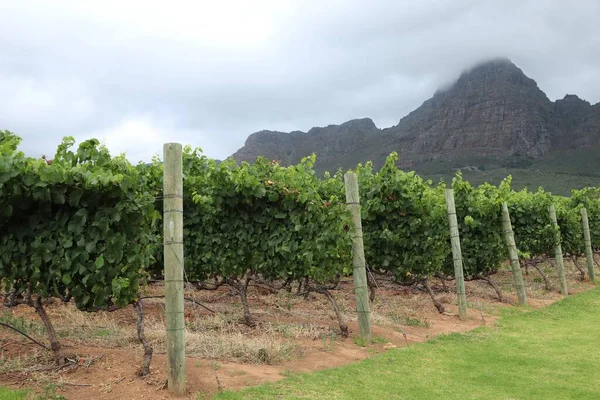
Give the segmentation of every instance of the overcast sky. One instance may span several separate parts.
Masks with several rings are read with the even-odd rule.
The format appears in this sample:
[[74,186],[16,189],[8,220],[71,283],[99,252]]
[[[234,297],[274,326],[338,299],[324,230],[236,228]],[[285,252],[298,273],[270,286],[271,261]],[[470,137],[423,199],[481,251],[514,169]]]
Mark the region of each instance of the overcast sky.
[[96,136],[115,154],[125,152],[131,161],[147,160],[162,152],[162,143],[174,141],[203,148],[208,156],[223,159],[241,147],[250,133],[264,129],[288,131],[341,123],[349,119],[371,117],[380,128],[392,125],[432,95],[438,87],[456,78],[464,69],[481,60],[498,56],[508,56],[554,100],[570,92],[594,103],[600,102],[600,1],[526,0],[503,1],[445,0],[424,1],[376,0],[261,0],[139,1],[135,0],[69,1],[0,0],[0,129],[9,129],[23,138],[22,149],[31,155],[52,154],[63,136],[74,136],[78,141]]

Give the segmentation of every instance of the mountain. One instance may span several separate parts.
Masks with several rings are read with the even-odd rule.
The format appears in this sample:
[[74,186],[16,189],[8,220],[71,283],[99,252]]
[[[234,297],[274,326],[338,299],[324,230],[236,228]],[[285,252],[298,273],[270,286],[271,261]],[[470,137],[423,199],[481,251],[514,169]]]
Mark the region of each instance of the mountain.
[[[396,150],[400,155],[398,163],[401,168],[414,169],[428,177],[447,179],[459,168],[472,172],[474,181],[497,180],[504,176],[493,174],[512,173],[519,186],[533,186],[543,183],[548,174],[563,174],[589,177],[591,167],[598,171],[594,149],[600,146],[600,103],[593,105],[571,93],[554,102],[550,101],[534,80],[526,76],[521,69],[506,58],[498,58],[479,64],[464,72],[450,87],[438,91],[418,108],[403,118],[393,127],[379,130],[369,118],[353,120],[342,124],[288,133],[269,131],[260,131],[249,136],[244,146],[231,156],[238,161],[253,161],[260,155],[289,164],[298,163],[301,158],[314,152],[318,155],[315,167],[318,171],[350,168],[370,160],[378,167],[389,153]],[[591,184],[586,182],[571,182],[576,186]],[[578,167],[574,168],[564,160],[572,160]],[[557,186],[549,178],[550,186]]]
[[340,125],[330,125],[326,127],[316,127],[306,132],[296,131],[289,133],[273,131],[260,131],[249,136],[243,148],[237,151],[232,157],[239,161],[254,161],[260,155],[273,160],[281,160],[283,164],[296,164],[304,157],[313,153],[317,153],[318,165],[334,165],[340,157],[343,157],[354,149],[366,147],[380,131],[371,119],[365,118],[346,122]]

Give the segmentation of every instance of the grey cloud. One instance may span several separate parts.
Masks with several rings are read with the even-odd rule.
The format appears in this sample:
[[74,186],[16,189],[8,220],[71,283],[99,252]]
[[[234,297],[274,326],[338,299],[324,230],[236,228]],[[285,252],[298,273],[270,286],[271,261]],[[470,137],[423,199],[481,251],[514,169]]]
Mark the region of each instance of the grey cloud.
[[[362,117],[372,117],[379,127],[391,126],[433,94],[437,88],[455,79],[462,70],[484,59],[499,56],[509,57],[540,85],[552,100],[573,92],[593,103],[600,102],[600,32],[595,19],[600,13],[600,3],[594,0],[571,3],[544,0],[504,1],[437,0],[430,2],[400,1],[307,1],[299,2],[294,12],[277,14],[274,33],[264,41],[240,47],[221,42],[217,33],[209,40],[172,33],[177,21],[155,26],[156,32],[127,23],[109,23],[107,18],[85,17],[81,11],[39,2],[14,2],[0,11],[0,129],[11,129],[24,138],[24,149],[32,154],[51,153],[63,135],[73,135],[79,140],[116,129],[129,121],[143,120],[157,131],[151,139],[135,147],[133,133],[126,145],[108,144],[117,151],[127,150],[133,162],[161,152],[160,140],[174,140],[203,147],[209,156],[223,158],[240,148],[249,134],[259,129],[302,130]],[[144,19],[144,8],[138,10],[138,18]],[[187,11],[181,8],[165,18]],[[118,131],[115,141],[127,133]],[[227,27],[228,19],[224,19],[222,33]]]

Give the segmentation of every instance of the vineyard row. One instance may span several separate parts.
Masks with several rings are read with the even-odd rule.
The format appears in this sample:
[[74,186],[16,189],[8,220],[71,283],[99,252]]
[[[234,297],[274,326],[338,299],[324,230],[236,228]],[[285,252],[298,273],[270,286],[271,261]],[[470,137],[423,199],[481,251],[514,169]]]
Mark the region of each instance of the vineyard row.
[[[131,165],[123,156],[113,157],[94,139],[83,142],[74,150],[74,138],[64,138],[52,161],[28,157],[18,150],[20,139],[9,131],[0,131],[0,283],[6,305],[28,304],[34,307],[51,333],[52,325],[44,310],[44,301],[50,297],[73,302],[83,311],[111,310],[138,303],[140,289],[148,280],[163,278],[163,219],[165,199],[163,192],[163,165],[157,160],[150,164]],[[518,290],[520,268],[550,257],[556,257],[560,275],[562,256],[583,257],[600,248],[600,188],[575,189],[570,197],[555,196],[545,191],[512,190],[510,176],[497,186],[485,184],[475,188],[457,173],[449,191],[443,183],[437,184],[396,168],[397,155],[392,153],[377,173],[369,162],[354,169],[359,186],[364,259],[370,275],[387,274],[400,284],[420,283],[428,287],[427,280],[434,276],[449,280],[488,279],[510,257]],[[306,157],[297,165],[286,167],[260,157],[253,165],[227,160],[219,164],[203,155],[199,149],[185,148],[183,152],[183,229],[186,279],[200,288],[211,289],[227,283],[240,292],[246,323],[253,323],[245,293],[250,282],[276,288],[289,287],[292,282],[299,282],[298,293],[320,292],[335,302],[328,291],[340,278],[352,274],[355,227],[346,199],[343,172],[317,176],[313,168],[315,156]],[[59,363],[65,361],[56,338],[50,338]],[[459,306],[461,290],[458,281]]]

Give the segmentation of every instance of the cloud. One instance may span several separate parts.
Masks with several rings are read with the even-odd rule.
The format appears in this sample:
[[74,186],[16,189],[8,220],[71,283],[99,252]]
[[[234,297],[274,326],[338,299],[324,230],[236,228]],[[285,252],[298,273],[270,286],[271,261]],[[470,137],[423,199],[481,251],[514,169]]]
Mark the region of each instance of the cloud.
[[116,125],[104,130],[93,133],[89,136],[99,139],[101,143],[109,149],[113,155],[124,154],[131,160],[141,160],[148,161],[154,156],[162,157],[163,144],[171,142],[178,142],[181,137],[195,138],[193,140],[185,143],[197,147],[201,147],[204,152],[213,153],[217,153],[224,150],[217,147],[213,148],[203,148],[198,144],[204,142],[210,142],[206,138],[204,133],[200,132],[178,130],[171,127],[168,121],[160,121],[149,115],[143,115],[136,117],[121,121]]
[[[163,143],[173,140],[168,133],[159,128],[160,125],[155,123],[151,117],[141,117],[139,118],[126,120],[115,126],[93,135],[116,154],[123,154],[132,159],[141,158],[147,153],[147,149],[160,149]],[[159,151],[156,151],[156,155],[160,155]]]
[[515,1],[436,0],[425,2],[385,0],[361,1],[284,0],[171,2],[145,1],[78,1],[0,0],[0,129],[10,129],[24,138],[23,149],[32,154],[52,153],[63,135],[73,135],[79,140],[102,135],[113,154],[125,151],[134,162],[162,152],[162,142],[171,140],[202,147],[209,156],[222,159],[241,147],[249,134],[260,129],[303,130],[362,117],[371,117],[381,127],[391,126],[433,94],[438,87],[455,79],[463,69],[488,57],[508,56],[537,82],[552,100],[573,92],[593,103],[600,101],[600,37],[596,19],[600,12],[600,3],[594,0],[580,0],[576,7],[560,1],[533,0]]

